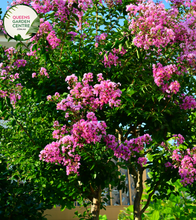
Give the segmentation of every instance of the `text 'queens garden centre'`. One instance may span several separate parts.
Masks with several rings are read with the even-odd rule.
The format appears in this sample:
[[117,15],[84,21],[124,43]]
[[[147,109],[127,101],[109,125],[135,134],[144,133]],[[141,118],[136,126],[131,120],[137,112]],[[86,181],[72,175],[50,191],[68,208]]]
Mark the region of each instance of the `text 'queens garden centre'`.
[[13,17],[12,23],[13,21],[12,27],[15,28],[21,27],[25,27],[29,28],[30,26],[30,22],[31,24],[30,20],[30,16],[13,16],[12,19]]

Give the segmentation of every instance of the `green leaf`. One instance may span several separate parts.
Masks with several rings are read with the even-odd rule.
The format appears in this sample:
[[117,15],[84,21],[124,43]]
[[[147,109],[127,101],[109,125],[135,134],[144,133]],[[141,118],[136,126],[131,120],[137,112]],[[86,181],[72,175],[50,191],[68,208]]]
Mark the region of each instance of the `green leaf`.
[[1,98],[0,101],[0,111],[3,111],[3,98]]
[[160,215],[159,216],[159,211],[158,210],[154,210],[154,211],[151,217],[151,220],[158,220]]
[[14,39],[17,41],[23,41],[24,40],[21,36],[20,34],[16,35],[15,34]]
[[162,95],[157,98],[160,103],[161,98],[162,99],[163,99],[165,95],[164,94]]
[[12,126],[14,127],[16,124],[16,120],[13,120],[11,123]]
[[119,47],[119,52],[121,52],[122,48],[122,44],[120,44]]
[[94,163],[90,169],[91,171],[95,166],[95,165]]
[[133,212],[134,211],[133,206],[134,205],[132,205],[128,207],[127,210],[128,211]]
[[66,205],[65,204],[61,206],[60,210],[63,211],[66,209]]

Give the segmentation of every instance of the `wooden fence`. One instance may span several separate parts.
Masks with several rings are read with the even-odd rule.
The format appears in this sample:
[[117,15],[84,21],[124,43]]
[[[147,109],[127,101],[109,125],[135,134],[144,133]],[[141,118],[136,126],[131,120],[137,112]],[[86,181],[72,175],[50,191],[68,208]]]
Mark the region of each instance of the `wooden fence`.
[[[126,182],[127,192],[118,191],[115,187],[112,191],[110,191],[106,189],[105,195],[103,196],[107,196],[109,193],[111,198],[106,205],[106,210],[101,210],[101,215],[107,215],[108,220],[117,220],[118,215],[120,211],[124,209],[124,207],[128,207],[128,206],[133,204],[135,195],[135,189],[134,182],[132,177],[129,173],[129,170],[121,169],[120,171],[122,175],[126,175]],[[73,218],[74,216],[74,212],[77,211],[82,214],[85,210],[84,208],[79,207],[77,201],[76,204],[76,208],[72,210],[65,210],[62,212],[60,211],[60,207],[54,208],[50,210],[46,210],[45,214],[47,214],[47,216],[46,216],[48,220],[73,220],[78,218]],[[144,172],[143,176],[143,180],[145,181],[147,177],[146,172]]]

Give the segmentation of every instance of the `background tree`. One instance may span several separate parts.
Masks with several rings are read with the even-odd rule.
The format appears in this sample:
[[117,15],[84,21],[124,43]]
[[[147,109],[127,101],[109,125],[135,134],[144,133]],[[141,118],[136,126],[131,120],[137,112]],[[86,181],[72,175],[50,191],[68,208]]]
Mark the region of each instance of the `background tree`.
[[44,220],[48,219],[44,215],[44,211],[47,209],[52,209],[53,205],[50,200],[45,197],[46,201],[45,202],[43,198],[40,194],[40,188],[36,186],[36,184],[32,179],[31,182],[21,181],[21,177],[15,175],[16,169],[20,176],[20,169],[18,169],[16,165],[8,168],[7,160],[2,155],[0,158],[0,172],[1,176],[0,193],[0,215],[1,219],[19,220],[20,219],[33,220],[35,219]]

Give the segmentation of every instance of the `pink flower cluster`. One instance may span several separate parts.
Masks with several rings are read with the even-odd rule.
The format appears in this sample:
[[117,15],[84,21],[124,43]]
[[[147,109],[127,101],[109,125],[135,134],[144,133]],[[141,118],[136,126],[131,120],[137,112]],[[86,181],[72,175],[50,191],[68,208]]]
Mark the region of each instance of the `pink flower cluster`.
[[189,184],[191,185],[196,179],[196,148],[195,146],[192,150],[188,149],[184,151],[178,149],[174,151],[172,155],[172,159],[175,165],[174,166],[174,167],[179,169],[179,175],[180,175],[182,180],[181,181],[185,186]]
[[121,54],[119,55],[124,55],[127,51],[122,47],[121,51],[118,50],[120,49],[112,49],[112,52],[109,52],[109,54],[107,54],[108,52],[104,55],[104,60],[102,62],[104,63],[105,67],[107,67],[111,68],[112,65],[117,66],[117,64],[121,65],[121,61],[119,60],[119,56],[117,55]]
[[19,73],[17,73],[13,75],[10,75],[10,78],[13,79],[19,79]]
[[[182,182],[184,186],[191,184],[196,180],[196,147],[195,147],[191,150],[189,149],[183,150],[179,148],[175,149],[173,152],[171,157],[173,162],[172,163],[168,162],[164,164],[166,165],[164,166],[174,168],[178,168],[178,171],[181,178],[181,182]],[[175,141],[174,144],[179,147],[181,145],[179,144],[183,144],[185,140],[183,136],[180,134],[176,134],[174,135],[173,136]]]
[[151,0],[150,0],[145,3],[140,3],[136,5],[132,4],[128,5],[126,10],[129,14],[130,18],[135,17],[131,20],[129,28],[131,31],[131,33],[135,35],[133,42],[136,46],[141,48],[148,49],[152,46],[160,47],[164,47],[175,40],[175,34],[173,30],[175,26],[176,21],[176,17],[178,14],[178,10],[173,8],[167,11],[166,12],[164,4],[160,3],[155,3]]
[[55,32],[56,31],[51,31],[48,35],[46,39],[47,39],[48,42],[52,48],[53,49],[55,49],[58,45],[59,47],[59,43],[62,41],[56,37]]
[[[39,156],[40,160],[44,160],[42,161],[58,164],[63,164],[65,167],[66,165],[66,173],[68,176],[71,172],[78,173],[78,170],[80,166],[80,164],[79,162],[81,157],[78,155],[77,154],[73,155],[71,150],[68,150],[70,146],[75,146],[73,140],[74,139],[70,136],[66,136],[66,139],[62,140],[62,143],[67,146],[62,146],[60,150],[61,142],[53,142],[50,144],[46,145],[46,147],[41,151]],[[67,155],[67,159],[66,157]]]
[[68,16],[70,13],[68,6],[69,5],[67,5],[65,0],[54,0],[54,6],[55,14],[55,18],[59,19],[61,22],[65,22],[68,18]]
[[[113,6],[118,5],[122,4],[122,0],[105,0],[106,5],[110,8],[115,7]],[[100,3],[103,4],[102,0],[100,0]]]
[[[98,121],[93,111],[103,107],[103,105],[108,104],[112,107],[117,106],[121,103],[117,98],[121,96],[121,91],[117,88],[118,84],[104,79],[101,73],[97,76],[99,84],[95,84],[94,86],[88,85],[93,82],[93,73],[86,73],[83,77],[82,82],[78,82],[78,78],[74,74],[65,78],[69,85],[70,94],[57,105],[57,110],[62,109],[60,110],[66,111],[65,118],[71,117],[67,123],[71,126],[65,125],[61,127],[58,121],[55,121],[53,125],[55,129],[53,132],[53,138],[57,139],[57,141],[47,145],[40,153],[40,160],[44,161],[58,164],[58,163],[62,164],[66,167],[67,175],[73,172],[77,173],[80,166],[79,160],[80,162],[79,150],[82,150],[83,145],[91,144],[95,144],[102,141],[106,135],[106,123],[103,121]],[[47,101],[53,101],[60,98],[60,94],[56,93],[53,97],[51,95],[47,96]],[[87,120],[84,119],[85,115]]]
[[[70,131],[71,135],[62,136],[62,134],[68,133],[65,125],[59,130],[55,130],[53,133],[53,137],[60,140],[49,144],[41,151],[39,156],[41,160],[57,164],[60,163],[66,166],[67,176],[72,172],[77,173],[80,166],[80,157],[76,152],[78,147],[81,148],[85,144],[96,144],[96,142],[100,142],[103,136],[106,135],[106,125],[104,121],[98,122],[94,112],[90,112],[86,114],[87,120],[82,119],[74,124]],[[55,120],[54,126],[59,128],[59,122]]]
[[48,95],[47,97],[47,101],[55,101],[60,98],[60,94],[57,92],[53,95],[55,96]]
[[[38,75],[38,76],[47,76],[45,77],[49,78],[49,75],[47,71],[44,67],[41,67],[40,71]],[[37,76],[37,75],[34,71],[34,73],[32,73],[32,78],[38,77]]]
[[45,0],[39,1],[33,0],[31,3],[32,7],[39,13],[44,13],[44,14],[53,10],[54,6],[50,0]]
[[120,97],[122,93],[120,89],[118,89],[119,84],[114,83],[109,80],[104,80],[101,73],[97,76],[101,80],[99,84],[95,84],[94,86],[88,85],[90,84],[88,83],[93,81],[93,75],[92,73],[88,73],[83,75],[82,83],[78,81],[77,77],[73,74],[73,75],[67,77],[66,80],[67,81],[69,85],[68,89],[70,90],[70,95],[68,95],[66,99],[64,99],[60,102],[57,105],[57,110],[61,110],[65,111],[69,109],[72,111],[79,111],[80,109],[87,108],[90,104],[90,111],[93,111],[99,108],[102,109],[103,105],[107,104],[111,107],[120,105],[120,100],[117,98]]
[[[2,83],[0,83],[0,97],[2,98],[6,97],[10,98],[11,103],[13,106],[14,107],[17,100],[21,99],[21,97],[20,93],[22,89],[22,85],[19,83],[14,83],[12,82],[17,82],[17,79],[19,79],[19,73],[14,73],[14,68],[18,66],[18,67],[23,66],[27,63],[26,62],[25,60],[15,60],[17,61],[13,64],[14,61],[12,60],[10,65],[9,66],[5,66],[4,63],[0,63],[0,79]],[[14,48],[9,48],[6,50],[6,54],[8,58],[8,60],[11,60],[12,56],[16,53]]]
[[16,60],[16,61],[13,65],[17,67],[18,68],[22,66],[23,67],[25,67],[27,63],[27,61],[23,59],[18,59],[20,60]]
[[3,20],[0,20],[0,30],[4,29],[3,28]]
[[46,69],[43,67],[41,67],[40,72],[41,77],[43,75],[48,77],[46,78],[49,78],[49,74],[48,74]]
[[73,39],[79,34],[77,33],[72,31],[67,33],[71,35],[71,41],[75,40]]
[[40,18],[40,25],[39,30],[36,34],[35,36],[30,39],[32,43],[33,41],[37,42],[44,34],[48,35],[52,30],[53,29],[51,23],[50,25],[49,21],[44,21],[43,17],[41,20]]
[[[190,69],[194,69],[192,70],[194,71],[196,67],[195,57],[196,59],[196,11],[191,9],[192,12],[190,14],[190,12],[184,17],[183,21],[179,22],[179,23],[178,27],[174,29],[176,36],[176,41],[180,43],[181,52],[179,58],[178,56],[178,61],[185,64],[185,69],[187,65],[188,65]],[[191,5],[195,3],[194,2],[190,2]]]
[[[103,33],[100,35],[95,36],[96,44],[95,42],[95,47],[98,47],[99,44],[98,43],[104,41],[106,39],[107,35],[106,33]],[[103,43],[104,43],[105,42],[103,42]]]
[[[83,119],[82,119],[73,125],[73,128],[71,132],[76,142],[80,142],[82,138],[83,139],[82,143],[86,143],[88,144],[93,143],[100,142],[104,134],[105,136],[106,134],[106,123],[102,121],[100,122],[98,122],[96,117],[94,113],[93,112],[89,112],[87,115],[87,121],[86,121]],[[91,114],[91,118],[93,114],[93,119],[90,118],[90,113]]]
[[168,65],[163,67],[161,63],[156,64],[158,65],[153,64],[153,72],[154,82],[155,82],[157,86],[162,87],[161,90],[164,92],[168,93],[172,93],[177,94],[175,93],[179,92],[180,84],[179,82],[175,80],[175,81],[170,83],[170,85],[169,86],[167,82],[166,84],[165,81],[169,81],[172,77],[172,76],[176,74],[177,75],[181,75],[181,74],[178,70],[177,66],[174,64]]
[[181,98],[182,102],[180,105],[179,105],[181,109],[187,110],[188,109],[195,109],[196,107],[196,100],[192,97],[194,96],[186,96],[185,94],[181,94],[180,100]]
[[173,167],[172,163],[168,162],[166,162],[165,165],[165,167],[169,167],[173,168]]
[[18,4],[24,4],[29,5],[31,2],[31,0],[16,0],[11,3],[12,6]]
[[13,106],[15,105],[16,101],[21,99],[21,97],[20,93],[23,87],[19,82],[18,85],[17,83],[14,89],[11,88],[10,90],[6,91],[0,90],[0,96],[1,98],[8,97],[10,98],[10,101]]
[[180,134],[177,135],[176,133],[175,135],[173,135],[175,142],[177,145],[178,146],[184,142],[185,141],[184,137]]
[[143,157],[139,157],[138,160],[138,165],[139,163],[142,168],[143,166],[143,165],[147,164],[147,158]]
[[[125,160],[131,159],[129,158],[132,156],[136,156],[135,154],[137,151],[138,155],[144,148],[144,144],[149,144],[149,141],[153,141],[152,140],[149,134],[146,134],[137,138],[134,138],[130,140],[126,140],[123,144],[118,144],[115,139],[115,136],[113,135],[107,135],[104,140],[106,142],[106,146],[114,151],[114,156],[118,157],[116,158],[121,158]],[[141,164],[145,164],[146,159],[143,158],[143,157],[139,157],[144,159],[139,159],[138,157],[138,163]]]
[[7,91],[0,90],[0,97],[3,98],[7,96]]
[[14,54],[16,54],[17,50],[16,52],[15,48],[11,47],[5,50],[5,54],[7,55],[9,61],[11,59]]

